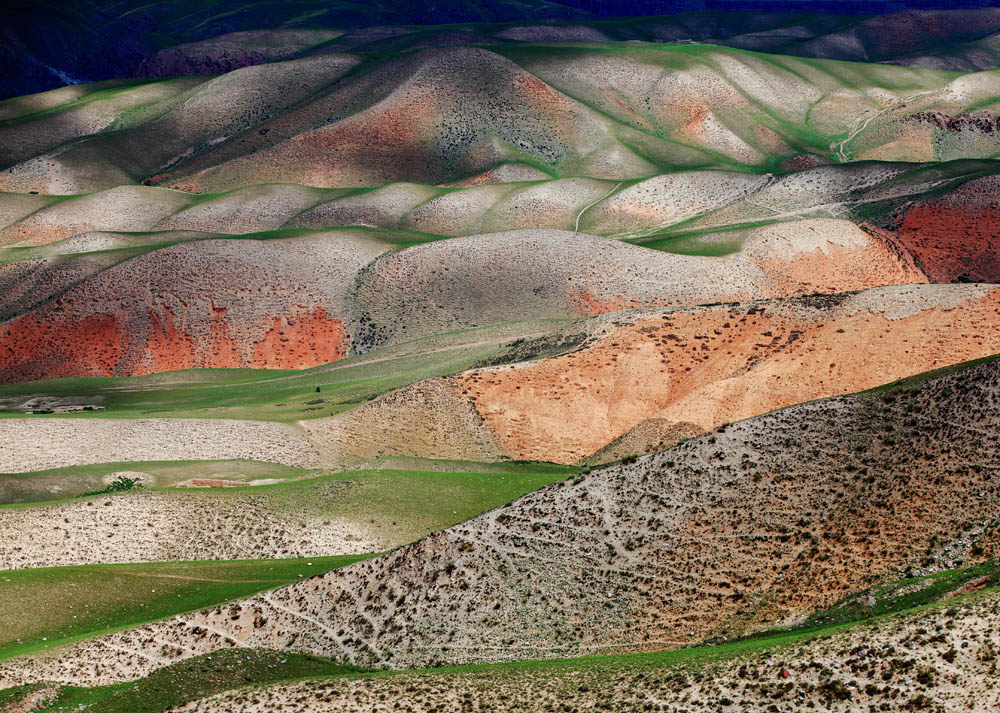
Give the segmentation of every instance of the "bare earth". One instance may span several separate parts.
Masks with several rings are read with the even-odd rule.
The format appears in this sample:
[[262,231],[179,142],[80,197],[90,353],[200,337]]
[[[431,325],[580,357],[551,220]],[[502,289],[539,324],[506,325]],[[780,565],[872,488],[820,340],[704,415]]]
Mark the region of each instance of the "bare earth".
[[799,621],[856,589],[895,576],[929,556],[941,569],[974,559],[969,546],[978,538],[983,559],[1000,553],[1000,533],[983,534],[1000,507],[1000,491],[993,476],[1000,467],[998,365],[994,362],[900,390],[808,403],[717,430],[661,453],[544,488],[510,504],[380,557],[235,603],[0,663],[0,686],[38,680],[100,685],[140,676],[170,662],[232,646],[289,649],[395,668],[657,650]]

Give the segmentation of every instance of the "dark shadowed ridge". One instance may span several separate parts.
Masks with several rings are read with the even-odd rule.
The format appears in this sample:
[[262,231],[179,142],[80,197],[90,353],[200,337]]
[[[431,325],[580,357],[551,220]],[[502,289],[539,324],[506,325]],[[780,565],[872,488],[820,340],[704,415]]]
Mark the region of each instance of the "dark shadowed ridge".
[[[73,3],[17,0],[0,8],[0,64],[5,68],[0,81],[0,99],[52,89],[60,86],[140,75],[142,63],[163,49],[241,31],[322,28],[348,30],[366,27],[460,23],[573,23],[652,15],[675,15],[666,22],[677,29],[662,37],[644,37],[640,27],[631,28],[635,39],[662,41],[712,40],[724,44],[747,33],[771,32],[808,21],[811,39],[854,29],[881,14],[903,14],[903,22],[891,21],[886,25],[891,36],[898,32],[912,44],[914,36],[924,35],[934,50],[986,36],[998,30],[983,25],[981,16],[968,14],[994,5],[983,0],[938,1],[934,0],[853,1],[849,2],[786,0],[765,3],[742,0],[653,0],[601,2],[594,0],[484,0],[477,2],[446,0],[432,4],[381,0],[365,3],[317,0],[255,0],[235,6],[218,0],[208,0],[193,6],[180,0],[157,3],[89,0]],[[847,59],[859,58],[828,54],[833,49],[820,41],[821,48],[791,45],[786,53]],[[249,52],[240,66],[268,60]],[[932,13],[926,17],[906,18],[913,11]],[[941,21],[941,16],[959,19]]]

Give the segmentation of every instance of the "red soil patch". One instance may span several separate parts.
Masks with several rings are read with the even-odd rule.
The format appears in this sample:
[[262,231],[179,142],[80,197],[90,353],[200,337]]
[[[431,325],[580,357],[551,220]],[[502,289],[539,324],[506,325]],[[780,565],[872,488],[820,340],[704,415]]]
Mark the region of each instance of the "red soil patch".
[[273,325],[263,339],[254,345],[252,363],[253,368],[301,368],[306,365],[313,366],[339,360],[347,353],[343,321],[329,319],[324,309],[318,306],[312,314],[307,313],[295,318],[275,317]]
[[895,320],[868,310],[801,313],[776,306],[729,306],[669,313],[617,328],[609,336],[578,352],[512,368],[478,369],[458,377],[458,389],[470,398],[507,453],[516,458],[575,462],[599,449],[645,419],[657,417],[673,422],[690,421],[705,430],[800,402],[863,390],[931,369],[1000,352],[1000,332],[993,328],[1000,313],[1000,290],[968,302],[957,309],[929,309]]
[[182,333],[177,330],[173,313],[169,308],[163,307],[158,310],[149,309],[148,313],[150,328],[146,347],[152,363],[151,372],[195,368],[195,341],[188,335]]
[[[53,309],[21,316],[0,327],[0,354],[6,354],[0,373],[0,382],[7,383],[45,378],[76,376],[129,376],[192,368],[306,368],[338,360],[347,353],[343,321],[329,318],[322,306],[301,314],[274,317],[273,325],[260,340],[248,345],[240,345],[231,337],[224,308],[212,308],[212,318],[206,338],[199,338],[181,326],[171,310],[162,306],[148,310],[146,324],[130,325],[125,318],[113,315],[97,315],[79,319],[64,312],[58,304]],[[138,342],[142,347],[132,348]]]
[[115,368],[125,351],[127,340],[123,335],[114,317],[110,315],[96,315],[77,321],[68,321],[58,313],[31,313],[0,326],[0,353],[3,357],[0,369],[0,381],[5,383],[33,379],[86,375],[93,376],[115,376]]
[[619,296],[609,297],[597,297],[585,289],[581,289],[572,293],[571,300],[575,311],[584,316],[594,316],[607,313],[640,307],[646,304],[637,299]]
[[173,313],[169,308],[162,306],[155,310],[149,309],[149,330],[146,345],[149,361],[146,365],[140,364],[131,369],[128,375],[132,375],[201,367],[222,368],[237,368],[241,366],[237,347],[229,335],[228,328],[224,319],[227,309],[213,307],[207,358],[199,355],[199,345],[194,337],[177,329]]
[[941,282],[1000,282],[1000,207],[991,205],[979,206],[953,205],[938,203],[916,205],[904,216],[899,232],[899,240],[919,262],[932,281]]

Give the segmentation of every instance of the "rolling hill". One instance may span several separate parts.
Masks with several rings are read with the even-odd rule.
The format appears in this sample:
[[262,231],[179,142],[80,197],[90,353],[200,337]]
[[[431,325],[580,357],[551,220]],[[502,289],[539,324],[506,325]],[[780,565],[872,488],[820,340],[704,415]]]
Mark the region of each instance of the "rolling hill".
[[511,0],[423,4],[248,0],[236,4],[84,0],[71,6],[0,7],[1,95],[0,137],[0,713],[224,711],[596,711],[989,711],[996,696],[996,620],[1000,574],[1000,230],[1000,8],[986,7],[851,14],[796,0],[780,13],[717,9],[637,18],[657,1]]
[[[293,423],[281,409],[269,417],[278,422],[258,421],[264,401],[255,392],[264,379],[248,379],[238,399],[224,380],[196,394],[202,405],[175,418],[164,418],[142,406],[158,402],[157,390],[136,392],[139,407],[115,412],[77,408],[73,414],[27,414],[24,405],[0,421],[8,445],[0,453],[0,471],[20,472],[109,461],[191,460],[245,458],[301,467],[342,467],[397,456],[483,461],[521,459],[577,463],[629,433],[639,453],[671,431],[702,430],[797,403],[872,387],[928,370],[1000,352],[997,334],[989,328],[998,314],[998,290],[991,285],[888,286],[854,293],[678,308],[653,308],[611,312],[568,327],[562,320],[550,324],[550,336],[523,352],[510,340],[493,364],[463,371],[459,360],[454,373],[433,354],[440,376],[419,381],[406,371],[394,389],[340,402],[311,399],[316,404],[333,403],[332,416],[320,404],[293,412]],[[18,384],[9,392],[14,403],[73,401],[72,393],[94,393],[94,387],[58,381]],[[305,372],[310,379],[291,393],[308,394],[318,374]],[[123,385],[114,384],[106,392],[111,399]],[[277,380],[278,393],[295,383]],[[375,374],[386,363],[374,357]],[[224,406],[213,413],[199,410],[211,406]]]
[[990,157],[1000,151],[990,110],[1000,92],[991,72],[961,74],[923,69],[784,57],[710,46],[585,43],[424,49],[392,55],[325,54],[239,69],[219,76],[58,89],[51,94],[11,99],[2,104],[0,190],[63,194],[87,192],[143,182],[201,193],[224,191],[259,183],[295,183],[319,187],[376,186],[395,181],[446,183],[495,172],[503,164],[523,164],[537,175],[622,181],[652,176],[673,168],[734,168],[757,173],[812,161],[927,161]]
[[[178,191],[128,186],[74,198],[5,194],[9,224],[0,234],[12,246],[1,249],[0,348],[8,354],[0,379],[7,382],[66,376],[125,376],[196,367],[308,368],[379,347],[459,329],[490,327],[516,314],[522,319],[572,318],[647,305],[683,305],[849,291],[894,284],[1000,281],[991,223],[1000,200],[994,162],[958,162],[938,165],[866,164],[821,167],[769,177],[706,170],[667,174],[628,185],[570,179],[450,189],[401,183],[346,195],[289,185],[256,186],[220,195],[193,197]],[[323,223],[355,224],[345,228],[320,228]],[[496,228],[507,232],[482,235],[473,231]],[[601,239],[613,236],[642,246]]]
[[318,680],[282,682],[233,690],[191,702],[177,709],[189,713],[221,713],[236,707],[249,711],[297,711],[358,712],[401,697],[425,708],[446,706],[456,698],[478,709],[515,707],[525,711],[545,711],[551,707],[640,709],[654,704],[666,710],[711,711],[733,707],[758,713],[780,706],[847,712],[866,706],[909,709],[932,707],[945,711],[995,707],[998,702],[994,678],[997,596],[995,588],[981,597],[960,599],[949,607],[919,608],[909,614],[810,636],[776,636],[754,641],[642,656],[599,657],[505,665],[445,668],[388,675],[332,675]]
[[229,606],[75,644],[40,656],[11,660],[0,665],[0,680],[10,685],[35,680],[96,684],[127,680],[179,659],[234,646],[275,647],[397,667],[661,649],[750,631],[778,622],[795,622],[862,586],[895,576],[912,567],[943,567],[988,556],[998,546],[995,516],[999,498],[992,477],[998,449],[989,447],[997,420],[996,361],[867,393],[801,405],[721,428],[668,451],[564,481],[382,557]]

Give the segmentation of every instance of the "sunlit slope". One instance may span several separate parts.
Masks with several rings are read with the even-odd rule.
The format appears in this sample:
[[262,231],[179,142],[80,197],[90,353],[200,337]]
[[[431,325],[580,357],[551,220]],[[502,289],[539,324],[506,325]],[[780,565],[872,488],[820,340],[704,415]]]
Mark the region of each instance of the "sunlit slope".
[[[76,197],[0,193],[1,262],[26,261],[88,252],[132,249],[187,240],[297,228],[315,229],[336,226],[376,227],[378,238],[402,247],[449,237],[534,228],[562,229],[620,238],[675,252],[673,238],[698,239],[712,255],[711,242],[744,244],[749,231],[762,226],[814,218],[840,218],[896,236],[920,262],[928,262],[934,280],[950,281],[967,272],[978,280],[994,281],[1000,273],[989,261],[992,236],[988,228],[999,203],[998,162],[978,160],[923,164],[864,162],[761,175],[715,170],[675,171],[635,182],[571,178],[446,188],[414,183],[393,183],[373,189],[319,189],[289,184],[258,185],[219,194],[194,195],[158,188],[125,186]],[[951,263],[944,270],[929,264],[945,258],[927,257],[935,244]]]
[[[0,194],[8,225],[0,233],[9,247],[0,250],[0,347],[8,354],[0,376],[6,382],[65,376],[125,376],[188,368],[299,368],[315,366],[375,348],[457,330],[485,328],[518,319],[569,319],[647,305],[685,305],[847,291],[896,284],[1000,281],[992,223],[1000,213],[1000,188],[994,161],[957,161],[938,165],[865,162],[763,176],[712,170],[677,172],[635,182],[564,179],[455,188],[399,183],[372,190],[316,189],[287,184],[263,185],[203,197],[152,187],[125,186],[79,197]],[[356,224],[345,228],[319,228],[328,223]]]
[[672,254],[577,232],[549,230],[522,230],[434,241],[434,236],[369,229],[292,230],[234,236],[172,231],[142,235],[88,232],[44,247],[10,250],[16,260],[0,266],[0,282],[11,287],[0,303],[0,352],[7,355],[0,372],[2,382],[73,376],[128,376],[191,368],[304,368],[339,360],[345,356],[435,335],[522,320],[576,318],[644,305],[686,305],[870,288],[883,285],[926,282],[928,278],[891,236],[866,233],[847,220],[806,220],[747,235],[742,251],[726,257]]
[[[640,709],[655,700],[666,709],[709,713],[737,700],[742,711],[762,713],[780,705],[846,713],[867,705],[887,708],[937,706],[942,710],[987,709],[1000,705],[994,673],[998,594],[995,588],[983,594],[963,597],[947,605],[915,608],[912,612],[846,628],[801,635],[776,635],[754,640],[661,653],[450,668],[388,675],[352,675],[231,690],[182,707],[184,713],[226,713],[236,706],[251,713],[290,712],[359,713],[386,701],[413,701],[427,708],[446,706],[456,697],[479,709],[495,708],[537,712],[560,706],[586,710],[592,706]],[[72,703],[75,692],[71,688],[59,702]]]
[[[521,458],[577,464],[624,436],[636,453],[729,422],[812,399],[864,389],[924,371],[1000,352],[994,324],[1000,306],[998,289],[991,285],[900,285],[842,294],[676,308],[650,308],[614,312],[584,321],[552,323],[534,339],[494,341],[481,351],[431,351],[422,356],[383,361],[377,354],[344,363],[344,367],[289,374],[209,372],[200,387],[194,371],[137,380],[72,380],[17,384],[2,389],[11,414],[0,423],[9,446],[0,455],[0,470],[14,472],[113,461],[250,458],[303,467],[327,467],[365,463],[392,456],[487,461]],[[64,402],[103,404],[111,410],[28,416],[24,402],[57,404]],[[416,355],[430,342],[416,341]],[[326,393],[310,393],[313,384],[321,386]],[[297,419],[294,424],[259,421]],[[466,371],[479,358],[486,364]],[[376,381],[352,380],[367,374]]]
[[[42,711],[59,711],[82,703],[102,713],[124,710],[158,713],[189,701],[183,711],[330,711],[359,712],[385,701],[415,702],[430,709],[457,694],[483,708],[515,705],[523,711],[544,711],[555,702],[583,707],[613,699],[638,706],[651,697],[682,703],[685,710],[716,711],[721,701],[737,699],[747,711],[767,710],[776,700],[846,712],[858,704],[891,705],[894,700],[963,705],[987,702],[995,695],[993,630],[997,629],[997,560],[980,565],[909,579],[857,593],[861,597],[878,601],[873,621],[860,622],[857,613],[844,624],[801,630],[773,630],[748,639],[652,653],[585,657],[384,673],[346,666],[325,658],[258,649],[230,648],[165,666],[145,678],[99,687],[76,687],[34,683],[0,691],[0,703],[23,705],[31,700]],[[842,680],[832,672],[854,667],[860,679]],[[786,680],[780,687],[759,683],[776,673]]]
[[[394,247],[376,234],[320,231],[281,239],[243,240],[193,240],[151,250],[98,251],[95,265],[86,257],[72,261],[77,269],[56,269],[66,264],[58,257],[49,259],[38,271],[52,282],[39,307],[7,322],[2,329],[7,348],[3,369],[5,381],[18,380],[17,374],[37,377],[138,374],[190,367],[237,367],[300,368],[334,361],[346,353],[344,301],[354,275],[377,255]],[[17,286],[28,284],[20,262],[5,268]],[[4,307],[12,312],[30,303],[27,295]]]
[[0,580],[4,585],[0,600],[0,609],[4,614],[0,628],[0,660],[47,648],[58,642],[83,638],[240,598],[359,561],[371,554],[323,556],[312,559],[288,559],[153,563],[116,565],[86,565],[1,572]]
[[[523,164],[544,175],[624,180],[654,175],[672,167],[729,167],[759,171],[777,168],[788,160],[850,161],[863,159],[920,161],[991,157],[1000,150],[991,111],[1000,91],[992,72],[963,75],[932,70],[763,55],[713,46],[598,43],[573,46],[525,45],[491,48],[441,48],[384,56],[330,54],[243,68],[215,78],[172,80],[165,94],[149,84],[33,101],[47,107],[40,115],[17,110],[0,125],[7,146],[0,190],[71,194],[142,181],[200,192],[227,190],[256,183],[288,182],[323,187],[380,185],[392,181],[449,182],[489,172],[506,163]],[[76,120],[80,112],[114,119]]]
[[[655,650],[792,620],[832,604],[847,592],[895,577],[930,554],[937,563],[988,557],[998,544],[994,522],[999,493],[990,478],[998,450],[989,447],[997,417],[996,361],[868,393],[806,404],[728,426],[657,455],[605,469],[552,486],[386,556],[227,607],[64,648],[56,657],[13,660],[0,667],[7,683],[44,679],[81,683],[113,682],[145,674],[171,661],[234,646],[281,647],[394,667],[555,657],[567,654]],[[118,661],[114,670],[93,668],[95,659]],[[150,646],[169,660],[143,658]]]
[[304,422],[312,437],[344,455],[362,446],[431,457],[425,450],[444,447],[416,439],[415,434],[440,429],[455,435],[448,443],[488,444],[487,450],[518,458],[578,462],[651,418],[663,427],[648,431],[649,439],[680,425],[706,431],[724,423],[809,400],[859,390],[931,369],[1000,352],[1000,337],[993,328],[1000,305],[1000,291],[988,285],[914,285],[871,289],[858,293],[668,310],[653,309],[614,313],[591,321],[589,343],[569,353],[523,364],[482,368],[414,385],[335,417]]

